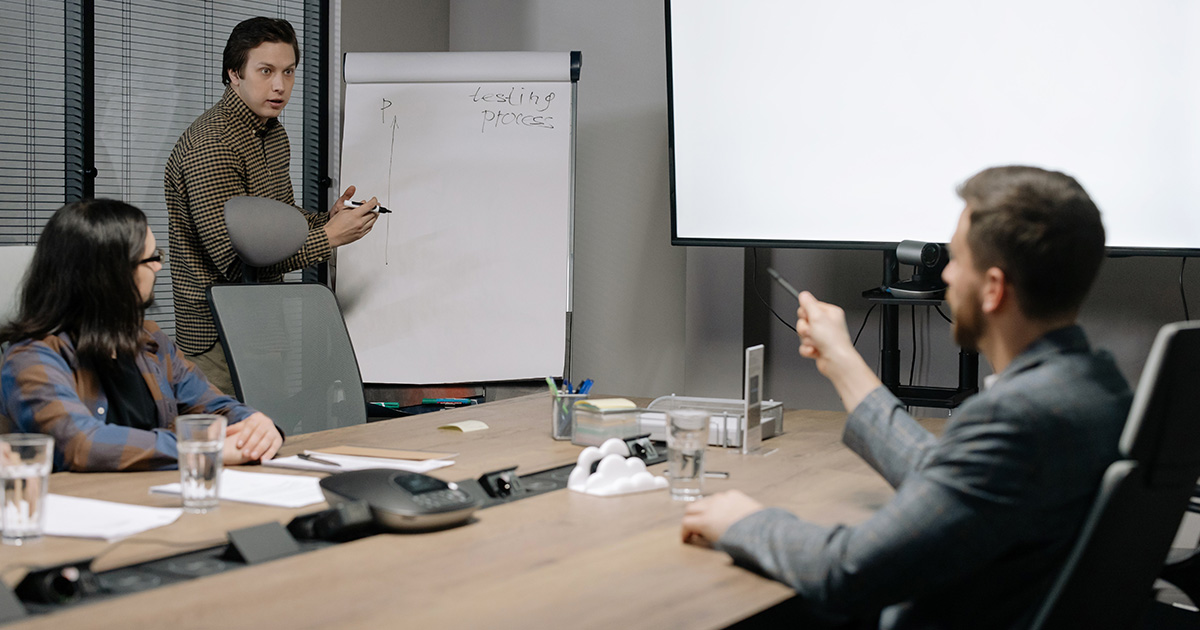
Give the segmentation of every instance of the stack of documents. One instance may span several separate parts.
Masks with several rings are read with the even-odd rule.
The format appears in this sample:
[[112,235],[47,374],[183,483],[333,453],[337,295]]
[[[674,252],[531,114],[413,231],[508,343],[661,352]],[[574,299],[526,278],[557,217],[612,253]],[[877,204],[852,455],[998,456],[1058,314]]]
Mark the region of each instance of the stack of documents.
[[43,531],[47,535],[105,539],[109,541],[129,536],[172,523],[182,514],[182,508],[158,508],[61,495],[49,494],[46,501],[46,511]]

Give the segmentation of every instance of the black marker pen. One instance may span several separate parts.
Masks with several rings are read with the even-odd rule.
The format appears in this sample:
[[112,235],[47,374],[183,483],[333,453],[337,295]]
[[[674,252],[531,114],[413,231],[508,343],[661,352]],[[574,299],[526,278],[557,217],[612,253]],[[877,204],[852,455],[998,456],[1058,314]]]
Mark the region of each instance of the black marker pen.
[[[361,207],[366,202],[360,201],[348,201],[346,203],[348,207],[352,207],[354,208]],[[392,211],[380,205],[376,207],[376,211],[380,213],[390,213]]]

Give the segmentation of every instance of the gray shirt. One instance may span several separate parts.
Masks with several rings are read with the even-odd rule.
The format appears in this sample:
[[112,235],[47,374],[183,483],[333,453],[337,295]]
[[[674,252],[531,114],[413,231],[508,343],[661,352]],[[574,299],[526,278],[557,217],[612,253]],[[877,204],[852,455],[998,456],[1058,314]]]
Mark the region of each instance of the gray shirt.
[[825,527],[807,523],[780,509],[766,509],[736,522],[716,544],[739,564],[790,585],[817,612],[837,618],[866,614],[884,608],[880,624],[884,628],[1008,628],[1027,624],[1066,557],[1096,493],[1103,471],[1118,456],[1117,445],[1133,396],[1108,353],[1092,352],[1081,328],[1074,326],[1052,332],[1033,343],[1004,370],[989,389],[969,399],[957,410],[940,438],[926,431],[906,413],[902,404],[883,386],[874,391],[849,415],[842,440],[898,490],[894,498],[862,525]]

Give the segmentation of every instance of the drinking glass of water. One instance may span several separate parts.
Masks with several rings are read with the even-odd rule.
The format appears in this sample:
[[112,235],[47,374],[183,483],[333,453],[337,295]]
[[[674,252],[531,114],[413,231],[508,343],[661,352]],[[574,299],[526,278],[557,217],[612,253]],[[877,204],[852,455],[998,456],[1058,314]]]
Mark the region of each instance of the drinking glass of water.
[[3,503],[0,515],[0,539],[5,545],[25,545],[42,539],[49,475],[53,464],[54,442],[52,436],[41,434],[0,434],[0,479],[3,483]]
[[219,504],[219,483],[223,466],[222,457],[226,426],[225,416],[207,414],[179,415],[175,425],[178,439],[179,467],[181,475],[181,493],[184,511],[191,513],[203,513],[217,508]]
[[709,412],[696,409],[678,409],[667,411],[668,421],[667,441],[668,455],[668,472],[671,497],[676,500],[693,501],[700,499],[702,495],[705,464],[705,452],[709,435]]

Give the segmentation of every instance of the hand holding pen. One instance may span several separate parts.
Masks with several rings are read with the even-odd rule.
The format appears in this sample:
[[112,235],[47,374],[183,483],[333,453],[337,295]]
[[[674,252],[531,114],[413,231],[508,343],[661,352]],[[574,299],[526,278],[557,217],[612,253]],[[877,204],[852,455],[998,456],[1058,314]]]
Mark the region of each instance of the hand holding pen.
[[352,207],[350,199],[355,193],[355,186],[349,186],[334,205],[329,214],[329,218],[324,228],[331,247],[336,247],[352,243],[360,239],[370,231],[379,216],[374,210],[378,202],[375,198]]

